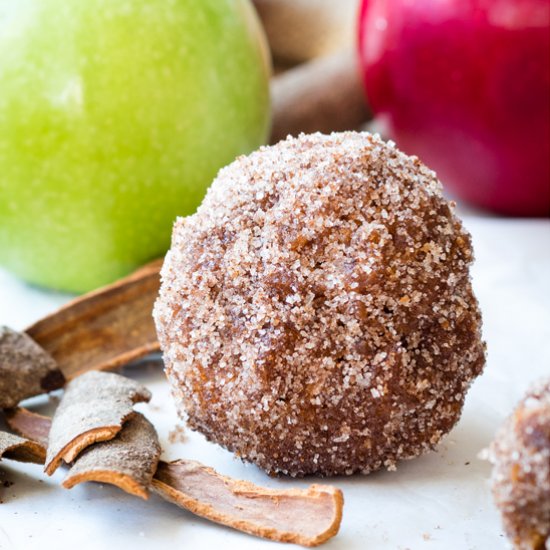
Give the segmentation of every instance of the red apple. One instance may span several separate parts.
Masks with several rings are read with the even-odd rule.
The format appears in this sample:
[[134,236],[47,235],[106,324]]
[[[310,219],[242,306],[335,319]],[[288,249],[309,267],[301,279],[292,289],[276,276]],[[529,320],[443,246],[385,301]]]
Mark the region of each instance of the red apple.
[[359,47],[369,103],[399,147],[418,156],[436,171],[451,193],[472,204],[504,214],[542,216],[550,214],[550,1],[540,0],[363,0],[360,14]]

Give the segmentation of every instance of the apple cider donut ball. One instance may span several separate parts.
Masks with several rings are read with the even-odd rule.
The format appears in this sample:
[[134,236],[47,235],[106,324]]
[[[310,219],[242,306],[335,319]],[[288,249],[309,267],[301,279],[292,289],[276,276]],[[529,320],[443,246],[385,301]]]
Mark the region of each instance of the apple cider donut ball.
[[466,391],[484,366],[484,346],[480,337],[480,312],[470,284],[469,269],[472,258],[471,239],[441,194],[441,186],[433,172],[379,138],[366,133],[304,134],[261,149],[221,170],[195,215],[177,220],[162,273],[162,285],[154,314],[173,395],[192,428],[270,473],[335,475],[394,468],[397,461],[412,458],[434,447],[459,419]]
[[532,387],[500,429],[489,451],[489,457],[493,464],[492,485],[495,502],[501,513],[506,533],[517,549],[526,550],[542,550],[550,547],[550,378],[538,382]]

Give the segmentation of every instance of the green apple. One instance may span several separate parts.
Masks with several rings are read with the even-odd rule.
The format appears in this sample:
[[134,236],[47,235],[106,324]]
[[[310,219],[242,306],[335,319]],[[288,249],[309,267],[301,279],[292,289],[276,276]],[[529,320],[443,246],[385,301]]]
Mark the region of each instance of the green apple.
[[0,263],[30,282],[79,293],[112,281],[168,249],[174,217],[193,213],[218,169],[233,160],[236,155],[256,149],[266,138],[269,125],[269,61],[262,31],[248,0],[0,0]]

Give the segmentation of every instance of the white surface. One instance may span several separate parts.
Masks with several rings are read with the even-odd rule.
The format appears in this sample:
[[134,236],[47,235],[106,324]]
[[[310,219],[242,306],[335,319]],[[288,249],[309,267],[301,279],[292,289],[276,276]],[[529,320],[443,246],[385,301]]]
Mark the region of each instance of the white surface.
[[[490,466],[477,458],[478,452],[489,443],[496,429],[532,380],[550,372],[550,222],[468,218],[465,223],[473,235],[477,259],[473,272],[474,285],[484,316],[484,335],[488,344],[488,363],[484,374],[476,381],[467,398],[462,420],[434,453],[400,465],[396,473],[381,472],[365,477],[337,478],[330,481],[343,489],[345,497],[344,519],[339,535],[324,546],[327,550],[400,549],[480,549],[506,547],[498,515],[493,506],[488,485]],[[108,486],[85,484],[68,491],[58,487],[65,473],[61,470],[48,479],[38,466],[2,461],[0,482],[6,479],[15,483],[12,487],[0,491],[0,549],[61,549],[189,549],[218,548],[229,549],[276,548],[277,544],[267,542],[206,522],[152,495],[147,503]],[[203,461],[223,473],[269,486],[303,486],[314,480],[271,479],[253,466],[241,464],[231,454],[187,431],[187,441],[170,445],[167,435],[178,422],[158,363],[134,367],[125,372],[146,383],[154,393],[152,403],[138,406],[157,426],[166,458],[188,457]],[[20,329],[63,303],[68,298],[28,287],[0,270],[0,323]]]

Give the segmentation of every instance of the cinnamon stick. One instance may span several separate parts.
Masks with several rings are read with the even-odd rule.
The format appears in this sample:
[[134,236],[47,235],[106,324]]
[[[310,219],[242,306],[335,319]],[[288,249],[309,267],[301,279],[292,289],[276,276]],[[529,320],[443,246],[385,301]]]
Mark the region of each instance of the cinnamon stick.
[[5,411],[5,419],[8,426],[11,430],[23,437],[35,441],[47,449],[51,422],[51,418],[32,412],[26,408],[19,407]]
[[45,448],[37,442],[14,435],[6,432],[0,431],[0,461],[3,457],[22,462],[31,462],[41,464],[44,462],[46,453]]
[[[155,429],[143,415],[135,413],[125,424],[115,438],[108,441],[92,444],[77,457],[62,485],[69,489],[80,483],[88,481],[102,482],[114,485],[131,494],[147,499],[150,485],[157,466],[160,454],[160,447]],[[18,408],[7,412],[6,420],[9,427],[41,448],[43,443],[47,442],[52,423],[51,419],[23,408]],[[45,460],[46,452],[44,448],[41,463]],[[0,451],[1,447],[1,431],[0,433]]]
[[282,490],[266,489],[245,481],[234,480],[220,475],[212,469],[197,462],[186,460],[180,460],[170,463],[161,462],[153,480],[153,489],[162,497],[198,515],[213,521],[250,534],[277,541],[298,544],[304,546],[317,546],[337,534],[342,517],[343,499],[341,491],[331,486],[313,485],[306,489],[296,489]]
[[[290,542],[306,546],[314,546],[322,543],[337,534],[341,522],[343,507],[343,497],[341,491],[331,486],[313,485],[306,489],[272,490],[222,476],[210,468],[194,461],[179,460],[169,463],[159,461],[156,473],[151,483],[151,489],[163,498],[202,517],[250,534],[283,542]],[[44,438],[44,429],[50,422],[48,418],[19,408],[8,419],[10,427],[30,439]],[[117,475],[110,475],[108,470],[106,474],[95,475],[95,480],[114,484],[130,492],[124,482],[118,483]],[[83,457],[79,457],[71,470],[65,484],[69,485],[75,480],[70,478],[74,472],[76,480],[91,480],[93,473],[88,476],[79,477],[76,468]],[[97,444],[85,451],[86,455],[102,444]]]
[[53,358],[32,339],[26,334],[15,331],[7,327],[0,326],[0,409],[14,407],[22,400],[62,387],[65,381],[64,377]]
[[76,299],[26,329],[26,333],[54,358],[67,381],[89,370],[101,370],[115,368],[159,349],[155,328],[151,314],[160,284],[160,268],[163,260],[159,259],[141,268],[133,274],[101,289],[94,291]]
[[91,371],[80,376],[69,383],[52,420],[49,436],[45,472],[51,476],[63,461],[70,463],[87,447],[95,443],[112,439],[120,432],[124,423],[134,415],[133,405],[138,402],[148,402],[151,397],[149,390],[140,384],[128,378],[116,374]]
[[273,116],[273,122],[270,142],[275,143],[291,135],[295,136],[302,132],[306,133],[321,132],[325,133],[356,129],[371,118],[360,76],[357,57],[355,50],[346,50],[326,57],[318,58],[277,75],[271,81],[271,89]]
[[357,14],[360,0],[252,0],[255,6],[264,28],[275,63],[299,63],[355,45],[356,35]]
[[80,483],[90,481],[108,483],[116,486],[128,493],[144,499],[148,499],[148,490],[157,467],[161,450],[158,441],[158,437],[154,427],[143,415],[136,413],[125,424],[123,428],[114,439],[95,444],[86,449],[78,458],[62,483],[63,487],[69,489]]

